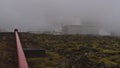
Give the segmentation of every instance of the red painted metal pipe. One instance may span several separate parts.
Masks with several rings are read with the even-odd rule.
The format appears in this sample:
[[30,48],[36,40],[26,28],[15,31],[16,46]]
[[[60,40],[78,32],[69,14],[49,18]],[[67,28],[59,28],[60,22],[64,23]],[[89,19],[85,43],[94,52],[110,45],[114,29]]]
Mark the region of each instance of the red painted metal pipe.
[[18,35],[18,31],[19,30],[15,29],[16,40],[17,48],[18,58],[18,62],[19,68],[29,68],[25,55],[21,44],[20,39]]

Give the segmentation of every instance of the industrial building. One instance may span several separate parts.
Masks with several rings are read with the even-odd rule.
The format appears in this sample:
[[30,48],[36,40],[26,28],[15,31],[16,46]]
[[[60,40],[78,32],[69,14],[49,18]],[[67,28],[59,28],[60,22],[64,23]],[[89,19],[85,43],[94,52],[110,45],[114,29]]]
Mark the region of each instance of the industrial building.
[[65,34],[78,34],[91,35],[99,35],[99,28],[97,26],[87,25],[66,25],[67,26],[63,26],[62,30],[64,35]]

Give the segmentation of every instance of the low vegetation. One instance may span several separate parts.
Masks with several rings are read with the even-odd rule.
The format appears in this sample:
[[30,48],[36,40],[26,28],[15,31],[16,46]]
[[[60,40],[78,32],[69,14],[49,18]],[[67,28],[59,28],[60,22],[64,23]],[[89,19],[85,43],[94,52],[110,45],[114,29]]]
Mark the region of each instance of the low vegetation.
[[10,34],[4,35],[5,34],[0,34],[0,68],[18,68],[17,65],[18,67],[17,62],[17,54],[16,51],[17,53],[15,42],[15,38],[14,34]]
[[21,33],[20,35],[22,43],[24,48],[41,48],[46,50],[47,54],[47,56],[46,57],[34,58],[27,58],[27,59],[29,63],[30,68],[120,68],[120,64],[119,66],[120,60],[120,38],[116,37],[104,36],[99,36],[81,35],[53,35],[39,34]]

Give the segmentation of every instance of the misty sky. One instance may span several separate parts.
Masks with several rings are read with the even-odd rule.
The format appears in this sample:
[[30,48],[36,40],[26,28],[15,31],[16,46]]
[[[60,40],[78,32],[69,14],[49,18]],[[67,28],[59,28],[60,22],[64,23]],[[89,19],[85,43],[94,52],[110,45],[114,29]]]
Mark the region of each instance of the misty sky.
[[120,6],[120,0],[0,0],[0,28],[11,31],[15,28],[17,28],[21,30],[22,31],[28,31],[37,30],[35,31],[42,30],[60,30],[60,27],[64,25],[78,25],[83,22],[96,22],[96,23],[101,25],[100,27],[104,28],[106,30],[116,32],[120,32]]

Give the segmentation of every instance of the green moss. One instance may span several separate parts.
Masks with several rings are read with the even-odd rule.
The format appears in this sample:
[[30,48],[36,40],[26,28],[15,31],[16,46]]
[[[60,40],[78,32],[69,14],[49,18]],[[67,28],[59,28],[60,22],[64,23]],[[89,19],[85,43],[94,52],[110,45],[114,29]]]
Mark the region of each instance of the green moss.
[[113,66],[118,64],[114,62],[109,60],[109,58],[104,58],[100,60],[102,61],[100,62],[103,62],[109,66]]
[[107,49],[101,49],[101,52],[104,53],[113,54],[120,53],[120,51],[111,50]]
[[[49,68],[56,67],[58,63],[59,64],[62,60],[63,58],[61,56],[54,52],[47,52],[47,53],[48,56],[46,57],[41,58],[43,57],[40,58],[28,58],[28,61],[30,66],[35,68],[39,67],[42,68],[46,67],[44,68],[48,67]],[[33,66],[31,66],[31,65],[32,65]]]
[[[29,63],[31,67],[32,68],[52,68],[59,67],[64,68],[66,66],[70,67],[70,63],[72,67],[80,66],[76,64],[79,59],[78,58],[86,53],[87,53],[87,57],[89,58],[91,66],[91,68],[101,68],[99,67],[94,67],[100,64],[104,63],[103,66],[105,65],[110,66],[107,68],[113,67],[120,63],[119,52],[120,54],[120,38],[107,36],[96,36],[78,35],[54,35],[36,34],[21,34],[21,37],[24,48],[25,47],[41,48],[46,49],[47,53],[47,57],[41,58],[34,58],[30,59],[28,58]],[[60,63],[63,62],[64,64]]]

